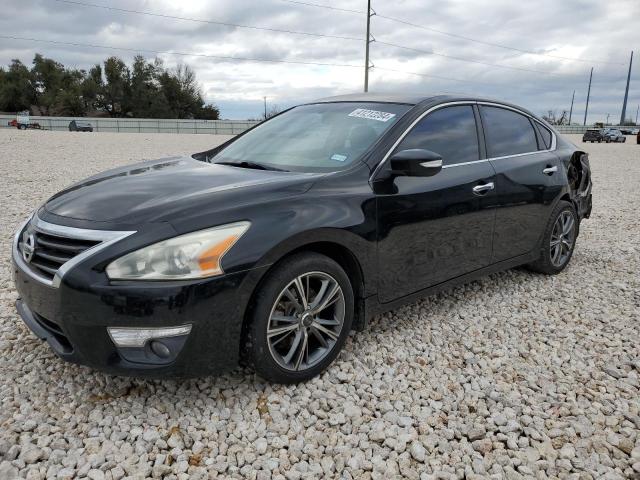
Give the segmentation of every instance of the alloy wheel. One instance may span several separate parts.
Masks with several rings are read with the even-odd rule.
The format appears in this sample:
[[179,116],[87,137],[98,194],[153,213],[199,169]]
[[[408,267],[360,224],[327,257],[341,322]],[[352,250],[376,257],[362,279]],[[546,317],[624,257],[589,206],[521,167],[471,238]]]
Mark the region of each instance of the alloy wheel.
[[556,267],[562,267],[568,260],[572,251],[575,239],[575,221],[574,217],[570,211],[564,210],[557,218],[552,231],[550,243],[550,255],[551,263]]
[[338,282],[329,274],[322,272],[309,272],[298,276],[287,285],[279,294],[272,308],[267,327],[267,338],[270,353],[279,366],[289,371],[300,371],[313,367],[329,355],[339,338],[343,327],[345,315],[345,300],[343,291]]

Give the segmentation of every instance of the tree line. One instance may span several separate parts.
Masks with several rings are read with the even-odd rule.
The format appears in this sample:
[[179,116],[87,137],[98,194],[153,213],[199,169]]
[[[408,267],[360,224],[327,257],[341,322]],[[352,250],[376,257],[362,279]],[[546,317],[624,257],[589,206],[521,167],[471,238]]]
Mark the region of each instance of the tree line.
[[149,62],[142,56],[135,56],[131,68],[119,57],[111,56],[101,64],[96,64],[88,70],[68,68],[55,60],[36,54],[30,68],[15,58],[7,68],[0,67],[0,111],[11,112],[30,110],[34,114],[50,116],[83,116],[105,113],[112,117],[218,119],[220,111],[216,105],[205,103],[194,71],[183,63],[172,69],[165,68],[162,61],[157,58]]

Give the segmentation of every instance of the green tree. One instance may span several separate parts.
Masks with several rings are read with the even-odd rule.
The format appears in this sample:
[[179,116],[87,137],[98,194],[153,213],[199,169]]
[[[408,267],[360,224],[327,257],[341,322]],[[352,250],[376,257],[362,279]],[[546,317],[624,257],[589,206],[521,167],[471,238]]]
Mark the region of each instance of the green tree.
[[81,116],[94,109],[106,112],[112,117],[131,116],[153,118],[189,118],[218,119],[220,112],[214,104],[205,104],[195,73],[190,67],[182,64],[171,70],[165,68],[161,60],[147,61],[141,56],[135,56],[131,69],[121,59],[111,56],[101,64],[96,64],[89,71],[66,68],[60,63],[36,53],[31,71],[18,60],[14,60],[7,70],[0,68],[0,109],[14,111],[26,109],[35,104],[43,115],[62,115]]
[[65,82],[65,70],[63,65],[51,59],[43,57],[41,54],[36,54],[33,61],[33,66],[31,72],[35,88],[35,104],[43,115],[50,115],[56,104],[59,93],[66,87]]
[[214,105],[206,105],[202,97],[201,90],[196,78],[195,72],[188,66],[180,63],[175,69],[164,71],[159,78],[161,89],[165,97],[172,116],[176,118],[184,118],[219,119],[219,109]]
[[173,117],[182,119],[187,118],[193,118],[193,115],[202,104],[194,72],[187,66],[180,64],[173,71],[168,70],[164,71],[159,77],[159,81],[170,111]]
[[0,68],[0,110],[4,111],[15,112],[23,110],[28,110],[35,101],[35,91],[31,73],[27,67],[20,60],[13,59],[7,71]]
[[86,115],[87,108],[83,98],[82,88],[85,78],[85,72],[80,70],[65,70],[63,79],[64,87],[59,89],[58,93],[55,99],[55,107],[58,114],[72,116],[82,116]]
[[125,113],[125,107],[130,91],[130,73],[128,67],[121,59],[111,56],[104,63],[104,81],[101,85],[96,100],[96,105],[100,108],[104,109],[111,117],[122,117]]
[[97,100],[103,86],[102,75],[102,65],[96,64],[85,74],[80,87],[81,94],[85,112],[98,108]]
[[201,107],[195,118],[207,120],[218,120],[220,115],[220,111],[218,107],[212,104],[208,104]]
[[146,118],[160,118],[169,116],[170,112],[164,94],[161,90],[158,78],[163,71],[162,63],[158,58],[152,63],[147,61],[141,56],[135,56],[132,68],[130,94],[127,104],[127,109],[133,117]]

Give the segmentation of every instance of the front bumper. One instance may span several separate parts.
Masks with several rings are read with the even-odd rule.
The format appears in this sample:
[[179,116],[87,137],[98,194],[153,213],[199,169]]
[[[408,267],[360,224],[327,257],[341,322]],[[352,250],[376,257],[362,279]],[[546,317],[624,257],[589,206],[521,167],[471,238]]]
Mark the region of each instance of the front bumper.
[[[238,365],[243,317],[254,287],[267,267],[197,281],[165,282],[110,282],[105,275],[81,264],[69,272],[56,288],[38,281],[20,268],[14,258],[13,273],[19,299],[16,303],[18,312],[30,329],[40,338],[46,341],[55,353],[62,359],[112,374],[160,378],[165,377],[194,377],[220,373]],[[118,348],[108,333],[107,327],[144,328],[174,327],[187,324],[191,326],[190,333],[181,338],[177,337],[165,342],[172,348],[172,357],[161,358],[149,353],[148,344],[141,352]]]

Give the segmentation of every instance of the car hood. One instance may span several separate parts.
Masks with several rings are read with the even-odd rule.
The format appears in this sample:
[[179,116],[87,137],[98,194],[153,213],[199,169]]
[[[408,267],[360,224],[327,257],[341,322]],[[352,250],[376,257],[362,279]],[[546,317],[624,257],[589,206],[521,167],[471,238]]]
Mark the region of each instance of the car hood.
[[320,174],[259,170],[207,163],[188,157],[173,157],[118,168],[96,175],[71,186],[55,195],[46,202],[44,209],[51,214],[70,219],[123,224],[151,222],[168,222],[188,212],[210,213],[236,206],[269,201],[306,192]]

